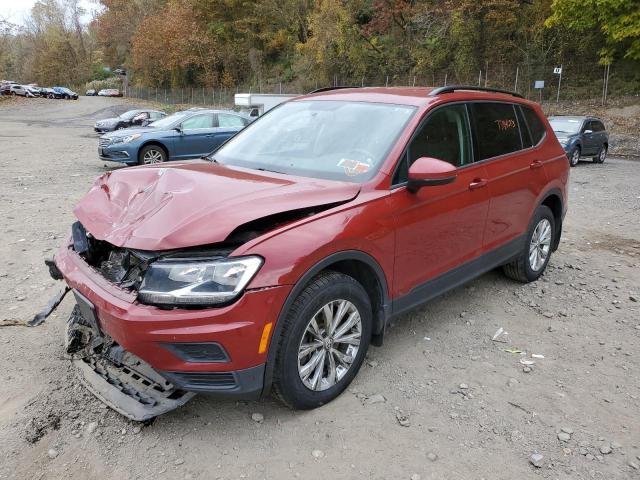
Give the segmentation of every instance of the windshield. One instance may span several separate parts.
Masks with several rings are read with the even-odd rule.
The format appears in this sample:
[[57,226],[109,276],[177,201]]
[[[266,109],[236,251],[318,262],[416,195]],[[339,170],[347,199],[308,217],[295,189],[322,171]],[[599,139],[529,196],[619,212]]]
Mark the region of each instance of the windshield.
[[415,112],[415,107],[386,104],[338,101],[295,101],[282,104],[251,124],[214,153],[215,160],[223,164],[295,175],[360,183],[373,177],[405,126]]
[[139,110],[131,110],[133,111],[128,111],[120,115],[119,118],[125,120],[129,120],[133,118],[136,115],[142,111]]
[[559,133],[567,133],[571,134],[578,133],[582,124],[582,119],[552,118],[549,121],[552,128],[554,132]]
[[160,128],[169,128],[176,123],[185,119],[189,115],[185,112],[178,112],[173,114],[153,122],[149,126]]

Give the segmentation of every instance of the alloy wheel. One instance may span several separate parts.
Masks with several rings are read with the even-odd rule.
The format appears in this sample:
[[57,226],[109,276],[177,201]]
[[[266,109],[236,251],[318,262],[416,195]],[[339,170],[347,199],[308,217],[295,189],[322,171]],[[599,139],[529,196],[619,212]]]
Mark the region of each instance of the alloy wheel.
[[529,250],[529,263],[532,270],[536,272],[540,270],[544,265],[550,252],[552,233],[551,225],[548,219],[544,218],[537,223],[531,238]]
[[353,303],[342,299],[329,302],[316,312],[307,325],[302,337],[298,350],[298,373],[304,385],[310,390],[319,391],[325,390],[337,384],[351,368],[359,349],[362,335],[362,321],[360,313]]
[[604,163],[607,153],[607,147],[605,146],[603,146],[600,151],[599,154],[599,161],[600,163]]
[[580,156],[580,151],[577,149],[576,149],[572,152],[571,159],[571,164],[572,166],[576,166],[579,162]]
[[143,163],[146,164],[155,164],[163,162],[163,153],[158,150],[152,149],[145,151],[143,158]]

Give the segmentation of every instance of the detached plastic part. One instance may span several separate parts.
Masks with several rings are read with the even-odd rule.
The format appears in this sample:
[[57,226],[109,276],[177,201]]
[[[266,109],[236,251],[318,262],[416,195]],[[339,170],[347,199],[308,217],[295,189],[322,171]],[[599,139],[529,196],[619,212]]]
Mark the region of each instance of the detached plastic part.
[[83,359],[75,359],[71,361],[77,369],[79,378],[88,390],[109,407],[126,417],[135,421],[144,422],[181,406],[191,399],[196,393],[177,390],[170,384],[161,385],[147,382],[136,372],[130,369],[111,365],[107,367],[99,367],[94,363],[88,362]]
[[125,350],[106,335],[101,334],[93,324],[84,318],[80,308],[76,306],[72,312],[67,325],[66,349],[71,358],[80,379],[87,389],[108,406],[131,420],[143,422],[148,421],[157,416],[175,409],[189,401],[196,394],[179,389],[140,358]]

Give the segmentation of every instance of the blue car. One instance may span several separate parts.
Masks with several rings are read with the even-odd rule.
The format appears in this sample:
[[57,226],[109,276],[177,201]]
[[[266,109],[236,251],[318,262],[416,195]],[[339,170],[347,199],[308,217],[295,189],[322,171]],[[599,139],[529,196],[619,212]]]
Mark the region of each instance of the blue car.
[[178,112],[156,121],[145,127],[123,129],[108,133],[100,137],[98,151],[100,160],[124,163],[129,165],[138,164],[152,164],[175,160],[182,160],[198,158],[211,152],[247,125],[251,120],[249,116],[231,111],[199,109],[193,109],[185,111]]

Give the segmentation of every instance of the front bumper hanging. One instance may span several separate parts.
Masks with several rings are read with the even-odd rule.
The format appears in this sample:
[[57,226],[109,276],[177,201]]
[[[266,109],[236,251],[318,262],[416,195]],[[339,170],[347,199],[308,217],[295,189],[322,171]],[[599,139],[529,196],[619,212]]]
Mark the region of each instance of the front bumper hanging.
[[108,336],[100,332],[99,326],[91,311],[92,305],[78,292],[74,291],[78,303],[73,310],[67,324],[66,350],[78,372],[79,379],[100,400],[119,413],[134,421],[146,421],[181,406],[191,399],[196,394],[177,388],[140,358],[125,350]]

